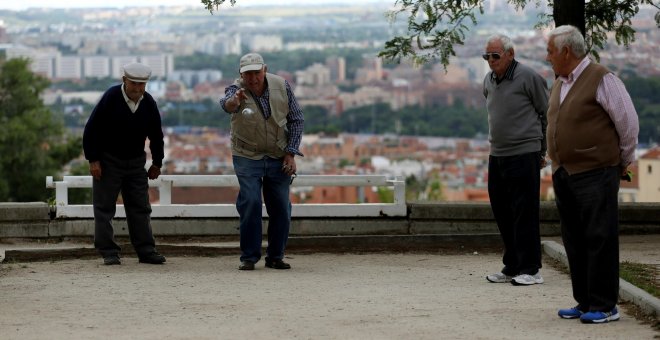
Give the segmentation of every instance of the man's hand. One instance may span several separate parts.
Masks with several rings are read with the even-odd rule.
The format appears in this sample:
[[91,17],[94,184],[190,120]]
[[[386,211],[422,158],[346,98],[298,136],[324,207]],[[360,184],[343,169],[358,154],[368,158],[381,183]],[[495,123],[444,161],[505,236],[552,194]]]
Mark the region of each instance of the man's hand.
[[286,173],[286,174],[290,176],[296,173],[297,168],[296,165],[294,156],[290,154],[286,154],[283,160],[282,171]]
[[247,94],[245,93],[245,89],[241,88],[230,98],[230,99],[225,102],[226,109],[230,112],[232,112],[236,111],[241,104],[241,102],[245,101],[247,98]]
[[151,165],[151,166],[148,170],[147,174],[149,179],[153,180],[158,178],[161,172],[160,173],[160,168],[154,165]]
[[100,161],[89,162],[90,173],[93,177],[95,179],[99,181],[102,175],[102,170]]
[[633,173],[633,172],[628,169],[628,166],[626,166],[622,168],[621,175],[621,180],[624,180],[630,182],[632,181]]
[[546,157],[542,156],[540,160],[540,168],[542,169],[547,166],[548,163]]

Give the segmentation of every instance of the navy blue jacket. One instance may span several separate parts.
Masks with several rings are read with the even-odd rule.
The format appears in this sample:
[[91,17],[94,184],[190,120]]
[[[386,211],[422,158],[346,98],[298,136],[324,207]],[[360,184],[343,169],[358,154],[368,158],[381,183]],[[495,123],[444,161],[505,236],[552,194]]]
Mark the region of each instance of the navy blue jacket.
[[136,112],[132,113],[124,99],[121,89],[121,84],[111,87],[106,91],[92,112],[85,126],[83,137],[83,146],[85,157],[90,162],[101,160],[105,152],[116,158],[128,160],[138,158],[144,155],[145,141],[149,138],[153,165],[161,167],[164,156],[164,145],[160,114],[156,102],[150,94],[145,92]]

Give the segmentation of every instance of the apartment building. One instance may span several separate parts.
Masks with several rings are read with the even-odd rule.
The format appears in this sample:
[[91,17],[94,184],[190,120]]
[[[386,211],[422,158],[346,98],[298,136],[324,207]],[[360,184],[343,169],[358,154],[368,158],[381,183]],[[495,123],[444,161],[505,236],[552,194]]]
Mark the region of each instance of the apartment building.
[[34,72],[50,79],[75,79],[108,77],[119,78],[123,75],[123,65],[133,62],[141,62],[148,65],[152,68],[152,78],[165,78],[174,71],[174,59],[172,54],[135,55],[119,56],[109,56],[95,55],[91,56],[73,55],[64,55],[55,49],[33,49],[18,45],[11,45],[6,48],[7,59],[26,58],[30,60],[30,68]]
[[62,79],[83,79],[82,66],[82,58],[75,56],[59,56],[54,60],[55,68],[55,78]]
[[91,56],[83,58],[83,69],[82,73],[85,77],[96,78],[102,78],[111,77],[112,74],[110,70],[110,61],[107,57],[101,56]]
[[660,202],[660,147],[654,147],[646,152],[646,153],[639,158],[638,163],[637,175],[639,183],[643,183],[643,185],[639,185],[638,202]]

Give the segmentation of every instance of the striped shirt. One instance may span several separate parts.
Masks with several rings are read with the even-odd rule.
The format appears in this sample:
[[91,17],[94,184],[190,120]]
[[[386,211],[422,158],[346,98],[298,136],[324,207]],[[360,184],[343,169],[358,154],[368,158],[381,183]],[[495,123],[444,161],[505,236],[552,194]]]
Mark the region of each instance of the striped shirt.
[[[285,79],[285,84],[288,101],[289,111],[287,115],[287,122],[286,126],[288,133],[288,140],[287,147],[283,150],[288,153],[304,156],[299,150],[303,133],[304,123],[304,118],[303,113],[294,95],[288,82]],[[262,109],[262,113],[265,119],[268,119],[271,115],[269,100],[269,91],[267,85],[264,92],[260,97],[254,96],[254,98]],[[225,89],[225,96],[218,101],[225,112],[228,112],[225,106],[226,101],[233,97],[235,93],[239,90],[238,86],[234,84]]]
[[[634,151],[638,142],[639,124],[637,114],[631,99],[622,81],[612,73],[608,73],[603,78],[597,89],[597,93],[596,100],[609,115],[619,136],[619,145],[623,167],[632,163],[635,159]],[[563,102],[572,86],[584,70],[591,62],[589,58],[585,57],[571,73],[567,77],[559,76],[562,83],[560,94],[560,104]]]

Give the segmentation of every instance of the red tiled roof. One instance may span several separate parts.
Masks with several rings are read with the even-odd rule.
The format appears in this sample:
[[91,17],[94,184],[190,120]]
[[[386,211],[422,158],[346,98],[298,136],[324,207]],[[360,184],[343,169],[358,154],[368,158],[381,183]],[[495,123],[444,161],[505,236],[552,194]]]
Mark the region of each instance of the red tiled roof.
[[649,150],[645,154],[641,156],[641,159],[653,159],[660,160],[660,147],[656,147]]

